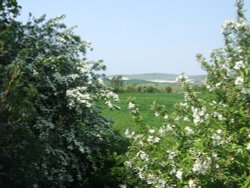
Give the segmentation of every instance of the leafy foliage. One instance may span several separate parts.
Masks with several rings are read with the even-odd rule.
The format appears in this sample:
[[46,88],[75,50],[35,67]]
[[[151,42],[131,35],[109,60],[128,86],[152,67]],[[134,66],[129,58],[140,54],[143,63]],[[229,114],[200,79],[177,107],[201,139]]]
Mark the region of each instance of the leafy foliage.
[[111,82],[111,86],[113,87],[115,92],[121,92],[123,90],[124,82],[122,79],[123,79],[121,75],[116,76],[112,77],[111,81],[109,82]]
[[85,54],[90,44],[81,40],[79,36],[75,35],[72,28],[68,28],[60,22],[63,16],[46,21],[45,15],[37,19],[32,18],[25,24],[15,21],[13,15],[18,13],[19,8],[16,1],[1,1],[1,30],[0,34],[1,48],[0,59],[1,63],[0,68],[0,140],[0,183],[0,187],[75,187],[88,186],[92,187],[99,183],[99,187],[104,185],[106,181],[100,182],[100,176],[107,172],[110,167],[107,163],[113,163],[114,146],[120,139],[112,130],[108,121],[100,115],[97,109],[97,102],[102,100],[112,109],[113,101],[119,98],[104,85],[100,71],[104,70],[105,66],[102,61],[94,62],[85,59]]
[[237,21],[226,21],[222,28],[222,32],[225,40],[225,47],[212,51],[210,63],[201,55],[197,55],[197,59],[208,74],[204,94],[211,97],[201,97],[196,95],[190,87],[188,78],[184,75],[180,75],[178,79],[182,84],[185,89],[185,101],[179,104],[175,112],[171,115],[167,116],[164,106],[155,104],[155,111],[158,117],[163,117],[165,121],[164,125],[158,129],[150,128],[141,118],[139,106],[133,101],[129,101],[129,106],[133,119],[142,127],[141,131],[137,133],[127,130],[126,135],[130,139],[132,144],[126,154],[125,166],[126,170],[123,172],[127,177],[121,187],[130,186],[163,188],[164,187],[246,187],[250,187],[250,173],[249,169],[250,159],[250,129],[249,125],[250,119],[250,79],[249,75],[250,65],[250,27],[243,13],[243,0],[237,0]]

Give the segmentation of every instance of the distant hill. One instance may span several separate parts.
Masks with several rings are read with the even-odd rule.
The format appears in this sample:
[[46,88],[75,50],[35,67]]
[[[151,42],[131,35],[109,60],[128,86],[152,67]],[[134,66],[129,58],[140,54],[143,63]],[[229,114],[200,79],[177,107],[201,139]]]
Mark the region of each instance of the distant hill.
[[[130,74],[124,75],[122,75],[124,80],[131,82],[135,82],[136,83],[138,81],[143,82],[143,81],[147,82],[156,83],[176,83],[176,78],[180,75],[175,74],[159,73],[151,73],[147,74],[134,74],[128,75]],[[188,75],[189,79],[194,83],[202,83],[206,77],[206,75]],[[111,78],[114,76],[118,76],[116,75],[112,75],[107,77]]]

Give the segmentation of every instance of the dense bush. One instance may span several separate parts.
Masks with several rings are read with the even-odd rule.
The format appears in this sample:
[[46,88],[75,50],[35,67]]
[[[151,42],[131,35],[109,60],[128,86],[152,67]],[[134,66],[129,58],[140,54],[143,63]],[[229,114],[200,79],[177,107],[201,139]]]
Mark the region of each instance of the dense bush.
[[[176,111],[172,114],[166,114],[165,108],[160,105],[155,105],[156,116],[164,118],[165,124],[159,129],[155,129],[151,128],[144,123],[140,114],[139,108],[134,101],[130,101],[128,106],[135,121],[142,126],[142,130],[137,133],[127,130],[126,135],[131,140],[132,144],[126,154],[124,177],[124,184],[120,187],[155,187],[159,188],[170,187],[187,187],[191,188],[200,187],[209,187],[213,188],[218,187],[242,187],[246,188],[250,186],[250,84],[250,27],[243,13],[243,0],[237,0],[237,21],[226,21],[222,28],[222,32],[224,36],[225,44],[224,48],[219,49],[212,51],[210,63],[201,54],[196,57],[208,74],[206,85],[206,91],[202,94],[196,95],[190,88],[187,77],[183,74],[178,78],[186,90],[185,101],[177,106]],[[203,97],[203,95],[210,97]]]
[[106,68],[101,61],[95,62],[84,59],[86,51],[89,47],[89,43],[82,41],[79,36],[74,34],[72,28],[68,28],[60,22],[60,17],[46,21],[45,16],[37,19],[32,18],[25,24],[14,21],[20,9],[15,1],[11,0],[1,1],[0,60],[0,163],[0,187],[7,187],[92,187],[96,186],[101,187],[109,180],[100,179],[103,175],[107,178],[109,169],[113,164],[113,154],[119,137],[114,134],[108,121],[101,116],[95,104],[102,99],[110,108],[114,107],[111,102],[119,98],[105,86],[102,79],[103,75],[98,73]]

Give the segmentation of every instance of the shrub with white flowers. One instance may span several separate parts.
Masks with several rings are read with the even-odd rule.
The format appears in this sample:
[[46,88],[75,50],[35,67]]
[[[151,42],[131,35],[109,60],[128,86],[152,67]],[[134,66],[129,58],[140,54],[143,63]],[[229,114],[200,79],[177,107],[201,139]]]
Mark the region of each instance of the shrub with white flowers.
[[167,119],[165,108],[155,105],[157,116],[161,116],[164,123],[162,127],[158,129],[153,129],[141,119],[139,108],[134,101],[130,101],[129,106],[132,116],[142,128],[140,132],[135,133],[127,129],[126,134],[130,140],[131,144],[125,158],[126,175],[123,186],[132,187],[153,187],[157,188],[182,187],[187,187],[191,188],[200,187],[250,187],[250,73],[250,27],[243,13],[243,0],[237,0],[237,21],[227,21],[222,27],[222,31],[225,40],[225,44],[224,48],[214,50],[211,54],[211,60],[207,61],[202,55],[197,55],[198,60],[207,72],[206,86],[207,90],[203,93],[198,94],[192,91],[185,75],[182,75],[176,79],[181,82],[186,92],[183,103],[177,105],[176,110],[173,114],[168,114]]
[[0,176],[0,187],[101,187],[114,180],[108,179],[110,169],[114,162],[113,154],[114,150],[113,146],[117,143],[119,136],[114,134],[110,124],[100,113],[97,105],[101,100],[111,108],[115,107],[113,102],[119,100],[118,96],[104,85],[102,72],[105,68],[102,61],[93,62],[85,58],[86,50],[90,48],[89,43],[81,40],[79,36],[75,35],[73,29],[67,27],[61,23],[62,16],[46,21],[45,16],[37,19],[30,18],[27,23],[20,23],[14,19],[20,8],[15,0],[2,0],[0,4],[0,77]]

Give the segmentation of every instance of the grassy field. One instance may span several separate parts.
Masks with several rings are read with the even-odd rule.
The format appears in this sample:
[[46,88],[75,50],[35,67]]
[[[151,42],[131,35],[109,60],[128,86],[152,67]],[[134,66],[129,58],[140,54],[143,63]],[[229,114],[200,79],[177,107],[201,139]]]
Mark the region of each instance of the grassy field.
[[133,121],[127,108],[127,100],[130,96],[131,97],[135,98],[137,103],[139,106],[141,110],[142,116],[144,117],[145,121],[150,123],[150,126],[153,126],[158,127],[162,125],[162,120],[154,117],[154,112],[150,109],[152,104],[154,100],[155,101],[160,104],[164,104],[167,108],[168,112],[170,113],[172,112],[174,108],[174,104],[175,104],[183,100],[183,94],[179,93],[169,93],[171,94],[163,93],[121,93],[123,94],[119,94],[120,100],[119,106],[121,107],[121,110],[115,110],[111,111],[107,109],[104,109],[103,114],[104,116],[113,122],[113,128],[118,130],[123,133],[126,128],[127,128],[135,130],[138,129],[138,128]]

